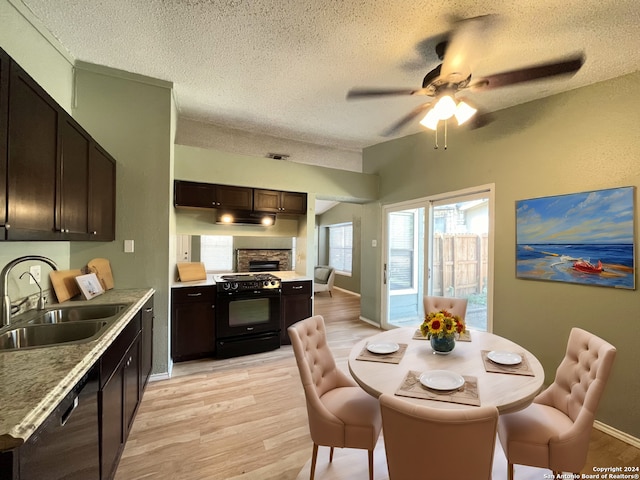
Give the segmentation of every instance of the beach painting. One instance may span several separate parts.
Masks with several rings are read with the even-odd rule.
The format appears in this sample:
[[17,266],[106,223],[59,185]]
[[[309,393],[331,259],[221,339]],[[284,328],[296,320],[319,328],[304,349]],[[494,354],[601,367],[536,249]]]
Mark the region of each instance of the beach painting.
[[516,278],[565,282],[635,290],[634,213],[635,186],[609,189],[516,201]]

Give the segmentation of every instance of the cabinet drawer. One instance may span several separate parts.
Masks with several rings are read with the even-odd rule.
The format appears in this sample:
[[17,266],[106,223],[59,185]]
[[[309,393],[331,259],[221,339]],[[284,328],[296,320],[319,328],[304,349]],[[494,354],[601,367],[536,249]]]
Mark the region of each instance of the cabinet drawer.
[[141,329],[141,314],[139,311],[136,315],[124,329],[102,356],[100,363],[100,387],[101,389],[113,374],[127,351],[138,335]]
[[172,302],[175,304],[201,302],[215,302],[216,290],[216,286],[204,286],[202,287],[181,287],[172,289]]
[[286,295],[297,294],[311,294],[312,288],[312,281],[296,281],[292,282],[282,282],[282,294]]

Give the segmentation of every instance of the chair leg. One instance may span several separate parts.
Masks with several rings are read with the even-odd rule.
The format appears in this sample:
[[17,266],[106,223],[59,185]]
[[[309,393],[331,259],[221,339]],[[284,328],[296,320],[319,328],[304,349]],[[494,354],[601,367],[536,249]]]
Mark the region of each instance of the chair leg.
[[368,450],[368,454],[369,472],[369,480],[374,480],[374,450]]
[[332,293],[333,292],[329,291],[330,297],[332,297]]
[[514,467],[513,463],[508,462],[507,480],[514,480]]
[[315,442],[313,445],[312,459],[310,473],[310,480],[314,480],[314,476],[315,472],[316,464],[318,450],[318,446]]
[[333,445],[331,448],[330,446],[330,451],[329,462],[331,463],[333,459],[334,449]]

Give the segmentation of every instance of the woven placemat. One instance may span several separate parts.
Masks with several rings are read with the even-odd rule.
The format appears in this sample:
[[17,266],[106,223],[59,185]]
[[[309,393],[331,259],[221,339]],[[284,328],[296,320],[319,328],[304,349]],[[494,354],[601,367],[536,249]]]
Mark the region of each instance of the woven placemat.
[[490,360],[488,357],[489,350],[482,350],[481,353],[485,371],[492,373],[500,373],[530,376],[535,376],[527,360],[526,356],[523,351],[518,354],[522,357],[522,362],[516,365],[506,365],[498,364]]
[[476,376],[467,376],[463,375],[465,382],[463,386],[456,390],[450,391],[441,391],[429,389],[421,384],[419,379],[422,372],[414,371],[409,371],[398,389],[395,393],[395,395],[407,397],[455,403],[476,406],[480,406],[478,383]]
[[[471,342],[471,335],[470,331],[466,331],[465,333],[459,334],[459,337],[455,339],[457,340],[455,341],[462,341]],[[427,340],[427,337],[424,337],[421,332],[419,328],[414,332],[412,339],[417,340]]]
[[395,352],[388,354],[379,354],[370,352],[367,348],[367,345],[365,345],[360,353],[356,358],[356,360],[370,361],[377,362],[398,364],[402,359],[406,351],[408,344],[402,343],[398,343],[399,349]]

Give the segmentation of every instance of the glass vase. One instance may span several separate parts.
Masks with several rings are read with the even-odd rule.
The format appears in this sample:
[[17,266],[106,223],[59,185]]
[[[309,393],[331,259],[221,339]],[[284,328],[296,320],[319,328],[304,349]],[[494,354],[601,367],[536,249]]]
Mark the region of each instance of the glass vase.
[[446,335],[439,338],[439,337],[433,334],[430,338],[430,343],[434,354],[448,355],[454,348],[455,346],[455,337],[452,335]]

